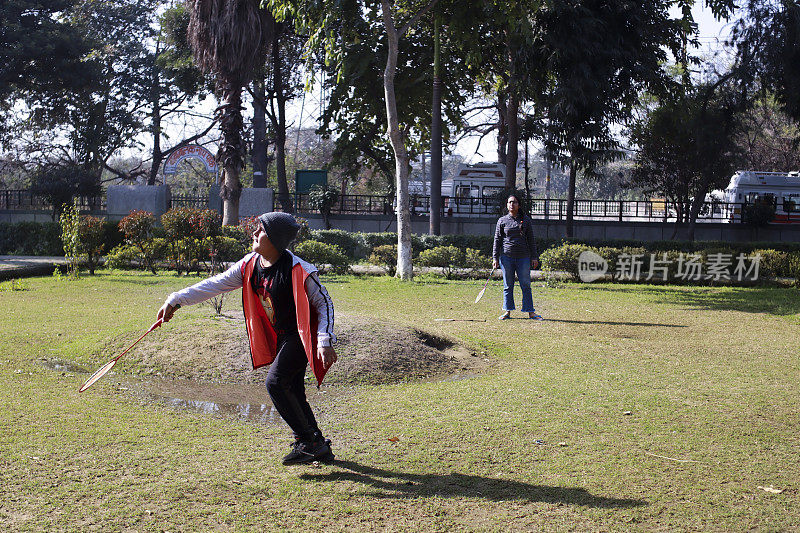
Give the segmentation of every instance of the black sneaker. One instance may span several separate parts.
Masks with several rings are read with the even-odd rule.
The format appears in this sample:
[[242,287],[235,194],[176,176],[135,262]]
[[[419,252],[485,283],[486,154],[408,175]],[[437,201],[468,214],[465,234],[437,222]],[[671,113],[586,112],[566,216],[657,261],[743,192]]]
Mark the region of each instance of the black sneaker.
[[332,440],[328,439],[323,440],[330,450],[328,454],[317,459],[317,461],[323,462],[326,463],[331,463],[335,460],[335,456],[331,448],[331,441]]
[[[314,441],[320,441],[324,440],[325,443],[330,449],[331,445],[331,440],[324,437],[322,433],[317,429],[314,433]],[[330,463],[334,461],[335,457],[331,449],[330,453],[315,460],[326,463]]]
[[311,442],[297,440],[292,446],[292,450],[281,460],[284,465],[300,464],[309,463],[315,461],[327,461],[328,457],[333,455],[331,451],[329,440],[318,440]]

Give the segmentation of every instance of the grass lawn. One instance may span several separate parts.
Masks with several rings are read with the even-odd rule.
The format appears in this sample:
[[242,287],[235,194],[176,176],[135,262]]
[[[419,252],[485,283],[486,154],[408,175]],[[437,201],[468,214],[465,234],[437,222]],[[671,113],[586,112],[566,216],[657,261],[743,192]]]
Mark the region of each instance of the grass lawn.
[[[195,413],[143,401],[118,389],[119,377],[136,368],[136,350],[122,358],[114,371],[82,395],[76,391],[87,375],[47,367],[42,360],[68,362],[92,370],[149,327],[166,295],[192,281],[171,276],[103,273],[72,282],[36,277],[0,293],[0,529],[18,531],[80,530],[84,531],[453,530],[615,530],[796,530],[800,525],[800,356],[800,292],[795,289],[570,284],[555,288],[534,287],[535,306],[547,321],[498,320],[501,288],[495,281],[479,304],[471,304],[483,282],[426,279],[407,284],[388,278],[329,277],[324,280],[340,313],[391,321],[461,341],[494,362],[490,371],[473,378],[345,388],[316,402],[321,427],[334,442],[335,465],[282,467],[279,463],[289,441],[286,427]],[[183,324],[206,319],[212,309],[199,306],[180,310],[175,319],[152,334],[166,338]],[[434,318],[486,318],[485,322],[438,321]],[[240,299],[234,295],[225,304],[236,308]]]

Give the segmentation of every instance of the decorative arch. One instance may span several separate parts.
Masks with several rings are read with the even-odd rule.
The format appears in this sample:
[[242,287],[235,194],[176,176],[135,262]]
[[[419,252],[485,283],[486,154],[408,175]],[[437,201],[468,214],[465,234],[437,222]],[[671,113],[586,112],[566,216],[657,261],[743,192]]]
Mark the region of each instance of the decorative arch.
[[199,159],[203,162],[205,169],[216,177],[218,170],[217,161],[211,152],[207,149],[199,145],[192,144],[180,148],[171,153],[164,163],[163,173],[164,175],[164,182],[165,186],[167,175],[171,175],[176,173],[179,163],[185,159],[192,158]]

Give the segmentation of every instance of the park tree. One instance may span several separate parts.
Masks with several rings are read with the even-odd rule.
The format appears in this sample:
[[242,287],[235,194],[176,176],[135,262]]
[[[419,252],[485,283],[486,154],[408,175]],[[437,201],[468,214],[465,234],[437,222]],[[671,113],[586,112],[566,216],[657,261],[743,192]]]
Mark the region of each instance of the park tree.
[[4,119],[0,123],[0,133],[10,122],[9,114],[16,101],[31,100],[43,94],[52,95],[74,91],[88,84],[92,84],[97,75],[96,64],[84,60],[91,46],[79,28],[72,24],[66,15],[79,0],[7,0],[0,5],[0,104],[0,112]]
[[76,33],[81,36],[86,48],[81,61],[82,67],[73,74],[78,76],[91,72],[73,86],[59,91],[29,90],[20,94],[24,103],[16,117],[16,143],[29,143],[25,150],[32,159],[38,154],[41,161],[70,161],[86,169],[99,178],[102,172],[110,172],[122,178],[131,178],[142,172],[141,168],[120,170],[109,163],[120,148],[131,148],[137,145],[137,138],[145,127],[154,90],[154,56],[152,46],[156,32],[154,13],[161,4],[160,0],[104,2],[76,0],[57,16]]
[[[436,4],[438,0],[419,2],[400,0],[394,2],[367,0],[348,2],[336,2],[332,1],[316,2],[272,0],[269,4],[280,21],[290,14],[295,18],[300,32],[310,36],[306,49],[322,54],[327,62],[331,63],[338,81],[349,83],[348,73],[344,69],[344,50],[348,44],[361,38],[360,34],[350,32],[350,27],[361,27],[359,21],[367,20],[379,31],[380,39],[387,53],[383,54],[382,69],[370,79],[383,88],[380,101],[385,109],[381,120],[385,122],[386,134],[393,153],[397,212],[398,236],[398,261],[397,276],[408,281],[413,277],[411,258],[411,239],[408,180],[413,139],[412,132],[419,117],[401,114],[398,102],[403,102],[406,96],[399,92],[397,87],[398,73],[405,68],[418,69],[429,67],[431,63],[422,66],[416,62],[414,57],[401,56],[401,51],[417,32],[422,19]],[[428,104],[425,123],[427,129],[430,122],[430,107]],[[340,38],[349,31],[351,36],[347,39]]]
[[683,21],[671,19],[668,13],[669,1],[653,0],[634,3],[614,0],[602,3],[588,1],[552,3],[551,8],[541,14],[542,36],[541,46],[548,51],[546,66],[550,85],[540,94],[540,105],[546,114],[546,126],[540,133],[549,160],[569,170],[566,223],[567,236],[572,238],[577,173],[591,175],[600,165],[623,156],[610,124],[627,122],[643,91],[663,95],[671,84],[662,67],[669,49],[676,55],[681,51]]
[[736,50],[736,63],[733,70],[735,75],[739,80],[742,88],[752,91],[759,91],[765,94],[771,94],[791,118],[800,121],[800,28],[800,4],[795,0],[746,0],[741,7],[742,16],[734,27],[731,38]]
[[[270,129],[275,144],[274,153],[278,199],[284,211],[293,212],[292,200],[289,192],[286,162],[286,147],[288,127],[286,113],[286,104],[301,94],[303,89],[302,68],[304,62],[303,53],[305,38],[297,34],[293,20],[276,21],[272,38],[271,47],[264,70],[265,75],[261,81],[264,88],[263,95],[254,99],[254,106],[262,106],[264,114],[269,121]],[[254,153],[256,150],[256,135],[254,139]],[[266,146],[262,154],[266,158]]]
[[260,63],[273,31],[274,20],[266,10],[261,8],[258,0],[244,0],[236,3],[223,0],[190,0],[189,38],[199,67],[214,74],[217,93],[220,103],[216,113],[222,136],[221,144],[217,157],[223,170],[220,196],[223,200],[223,225],[234,225],[238,223],[239,200],[241,193],[240,173],[244,166],[245,148],[243,139],[242,90],[251,81],[255,66]]
[[[46,161],[72,161],[93,170],[92,174],[110,173],[119,179],[130,180],[146,175],[150,184],[154,184],[161,162],[175,149],[198,138],[203,134],[187,138],[169,148],[162,148],[163,120],[186,110],[184,103],[198,93],[199,71],[190,64],[183,64],[169,57],[175,50],[174,42],[168,42],[168,32],[158,33],[158,15],[166,0],[104,2],[74,0],[70,2],[51,2],[48,7],[63,9],[36,24],[27,24],[31,36],[41,27],[48,28],[56,21],[80,38],[83,48],[65,41],[51,30],[34,43],[46,52],[52,44],[58,48],[50,54],[55,58],[67,51],[80,51],[80,61],[60,66],[52,61],[45,64],[54,71],[42,76],[59,90],[49,89],[50,85],[30,80],[25,88],[18,85],[14,96],[23,102],[16,117],[4,123],[15,126],[14,142],[29,160],[39,158],[38,165]],[[148,131],[154,140],[149,172],[144,159],[138,166],[119,166],[119,149],[138,147],[142,131]],[[62,69],[68,79],[77,78],[72,84],[58,83]],[[164,20],[173,20],[176,8],[164,11]],[[23,21],[38,11],[32,8],[21,17]],[[33,49],[23,52],[36,59]],[[24,35],[14,37],[24,40]]]
[[99,176],[79,164],[69,163],[51,163],[39,167],[32,175],[30,189],[31,193],[44,199],[53,207],[52,217],[54,221],[58,219],[65,206],[71,205],[75,197],[83,197],[92,200],[102,192],[99,183]]
[[141,131],[148,99],[151,77],[149,44],[155,31],[152,25],[152,12],[158,4],[158,0],[137,1],[127,0],[111,3],[105,3],[82,0],[69,14],[72,24],[81,30],[92,45],[91,60],[101,73],[98,83],[86,85],[77,91],[46,100],[36,107],[35,116],[68,127],[72,159],[98,175],[104,170],[113,170],[107,163],[118,149],[135,145],[135,138]]
[[680,224],[686,224],[689,212],[689,203],[693,192],[697,187],[696,161],[686,155],[695,153],[696,138],[693,126],[694,112],[689,106],[688,98],[678,97],[666,100],[656,107],[642,120],[631,127],[630,141],[637,147],[636,165],[632,177],[632,182],[643,189],[648,194],[663,195],[669,205],[675,206],[678,220],[672,238],[676,235]]
[[398,258],[397,276],[404,280],[413,279],[411,236],[408,185],[410,159],[407,146],[408,128],[405,124],[401,129],[401,120],[398,112],[395,88],[395,78],[399,53],[399,42],[418,21],[422,15],[435,5],[437,0],[430,0],[425,6],[401,5],[400,0],[393,3],[388,0],[380,0],[386,39],[388,46],[386,64],[383,77],[384,101],[386,108],[387,131],[395,157],[395,169],[397,192]]
[[[394,156],[387,132],[383,85],[375,83],[383,74],[388,50],[381,12],[373,10],[335,30],[342,44],[341,63],[324,66],[324,88],[329,97],[321,122],[320,133],[333,138],[335,143],[331,164],[342,169],[343,175],[353,181],[367,173],[386,177],[388,193],[395,194]],[[432,25],[426,16],[413,32],[409,32],[399,43],[399,55],[410,60],[398,62],[394,80],[396,93],[403,96],[397,99],[398,113],[408,128],[407,144],[410,160],[426,149],[430,140],[432,67],[434,59]],[[441,33],[442,108],[446,119],[443,125],[443,138],[445,143],[449,143],[452,130],[462,123],[462,108],[465,96],[474,87],[468,78],[463,60],[455,51],[450,33],[443,29]]]
[[454,45],[463,56],[469,69],[469,74],[488,97],[494,100],[498,118],[494,128],[497,132],[498,160],[506,165],[506,188],[516,188],[516,169],[520,136],[520,112],[526,102],[533,100],[543,89],[546,78],[545,60],[547,51],[541,47],[541,33],[540,12],[548,9],[548,3],[537,0],[514,0],[502,2],[487,0],[473,0],[467,10],[462,2],[453,4],[447,31],[452,34]]
[[765,94],[754,102],[751,108],[741,116],[742,126],[735,140],[742,155],[743,167],[753,170],[788,172],[800,169],[800,152],[797,147],[800,140],[800,124],[789,116],[774,96]]
[[637,164],[633,177],[634,183],[646,189],[663,194],[672,201],[678,214],[673,239],[681,226],[688,226],[686,238],[693,240],[696,221],[708,193],[726,186],[740,158],[736,140],[741,131],[741,118],[747,105],[731,76],[727,75],[712,82],[702,84],[663,100],[639,123],[633,126],[631,140],[638,147]]
[[151,82],[147,93],[149,106],[147,127],[152,139],[152,148],[150,164],[147,174],[147,185],[155,185],[163,162],[175,151],[204,137],[213,129],[214,121],[209,121],[178,141],[165,146],[164,142],[169,140],[164,122],[177,115],[186,116],[192,101],[197,97],[201,97],[210,91],[212,82],[208,76],[203,74],[193,61],[192,52],[188,39],[189,12],[185,4],[181,3],[170,7],[159,16],[160,32],[155,35],[148,61],[150,70]]

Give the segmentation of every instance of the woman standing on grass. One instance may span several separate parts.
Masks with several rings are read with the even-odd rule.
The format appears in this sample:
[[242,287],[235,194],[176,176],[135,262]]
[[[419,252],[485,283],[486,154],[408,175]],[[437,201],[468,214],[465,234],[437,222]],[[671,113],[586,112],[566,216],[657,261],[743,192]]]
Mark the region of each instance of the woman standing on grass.
[[157,318],[167,322],[180,306],[199,303],[222,293],[241,288],[245,319],[253,368],[271,364],[266,381],[267,390],[276,409],[294,433],[295,439],[290,453],[283,458],[283,465],[333,460],[330,442],[322,436],[305,394],[304,380],[307,363],[320,385],[327,370],[338,358],[331,343],[335,341],[333,303],[325,288],[320,284],[315,267],[299,258],[286,249],[301,228],[291,214],[276,212],[260,215],[257,229],[253,232],[252,251],[224,272],[170,295],[158,312]]
[[498,220],[494,237],[493,248],[493,268],[500,267],[503,275],[503,303],[502,308],[504,312],[498,319],[503,320],[510,318],[511,311],[515,309],[513,292],[515,272],[522,291],[522,304],[521,311],[528,314],[529,319],[542,320],[541,316],[536,313],[533,305],[530,274],[531,268],[538,268],[538,254],[533,234],[531,218],[526,215],[516,194],[508,195],[506,206],[508,213]]

